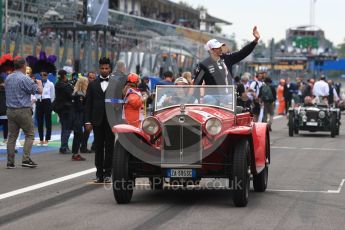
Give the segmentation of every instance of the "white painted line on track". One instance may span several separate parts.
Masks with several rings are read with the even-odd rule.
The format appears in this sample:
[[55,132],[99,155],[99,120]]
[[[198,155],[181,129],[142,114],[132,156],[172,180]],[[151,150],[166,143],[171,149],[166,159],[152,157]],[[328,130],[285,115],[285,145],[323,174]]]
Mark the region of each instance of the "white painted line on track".
[[327,148],[318,148],[302,147],[303,148],[294,147],[278,146],[271,146],[271,149],[282,149],[299,150],[309,150],[326,151],[343,151],[343,149]]
[[28,192],[36,190],[42,188],[59,183],[65,181],[69,180],[82,176],[92,173],[96,172],[96,168],[93,168],[65,176],[51,180],[34,185],[30,186],[20,189],[9,192],[8,193],[0,194],[0,200],[2,200],[11,197]]
[[273,118],[274,120],[277,119],[285,117],[284,115],[277,115],[279,116],[274,116]]
[[314,190],[293,190],[285,189],[287,190],[281,189],[267,189],[267,191],[280,192],[288,192],[305,193],[315,193],[332,194],[340,194],[340,193],[345,181],[343,178],[337,190],[318,191]]
[[329,193],[335,193],[339,194],[340,193],[345,181],[345,179],[343,179],[340,184],[337,190],[328,190]]

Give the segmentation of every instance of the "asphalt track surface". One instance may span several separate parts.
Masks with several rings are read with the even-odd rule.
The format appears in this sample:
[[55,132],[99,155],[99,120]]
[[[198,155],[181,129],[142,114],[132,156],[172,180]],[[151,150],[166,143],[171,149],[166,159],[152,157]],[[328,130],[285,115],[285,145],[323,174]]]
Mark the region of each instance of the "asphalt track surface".
[[[251,189],[248,206],[244,208],[234,207],[231,196],[231,190],[217,189],[186,191],[153,191],[148,189],[146,180],[137,180],[138,187],[130,204],[124,205],[116,204],[110,187],[90,183],[94,177],[93,154],[84,154],[88,160],[84,162],[72,162],[69,155],[61,155],[55,150],[40,151],[33,155],[33,159],[40,165],[37,169],[30,169],[18,167],[11,170],[6,169],[6,160],[0,160],[0,230],[15,229],[179,229],[319,229],[344,229],[345,223],[345,141],[345,126],[341,127],[340,136],[332,139],[328,133],[305,133],[289,138],[285,116],[274,120],[271,136],[271,164],[269,168],[268,190],[264,193],[256,193]],[[20,156],[17,156],[17,163],[20,164]]]

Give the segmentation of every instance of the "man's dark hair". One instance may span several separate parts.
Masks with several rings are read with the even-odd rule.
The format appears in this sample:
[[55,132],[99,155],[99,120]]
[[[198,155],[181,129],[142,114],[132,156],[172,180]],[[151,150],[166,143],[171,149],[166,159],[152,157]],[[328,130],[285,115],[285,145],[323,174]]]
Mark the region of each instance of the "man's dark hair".
[[89,71],[87,74],[87,76],[88,78],[90,74],[96,74],[96,72],[94,71]]
[[240,81],[240,77],[239,76],[235,76],[234,78],[234,82],[237,83],[241,82]]
[[58,73],[59,79],[61,79],[68,74],[67,73],[65,70],[59,70]]
[[109,58],[105,57],[101,57],[99,60],[98,64],[101,65],[110,65],[111,67],[111,63]]
[[265,83],[272,83],[272,79],[270,77],[266,77],[264,80]]
[[163,78],[171,77],[169,78],[173,78],[173,73],[170,71],[165,71],[167,72],[164,72],[163,76],[165,77]]
[[14,67],[14,69],[19,69],[23,68],[26,63],[25,59],[21,57],[16,57],[18,58],[15,58],[13,63]]

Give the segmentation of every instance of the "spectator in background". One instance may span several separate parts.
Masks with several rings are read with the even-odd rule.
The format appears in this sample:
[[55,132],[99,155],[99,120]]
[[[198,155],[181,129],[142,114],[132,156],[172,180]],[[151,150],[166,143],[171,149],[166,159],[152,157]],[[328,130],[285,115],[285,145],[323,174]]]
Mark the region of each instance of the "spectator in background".
[[302,100],[304,103],[305,99],[304,101],[305,97],[307,97],[308,96],[312,98],[313,96],[313,88],[315,81],[313,78],[311,78],[307,80],[307,84],[304,88],[303,92],[302,93]]
[[279,103],[277,112],[279,116],[280,115],[284,115],[285,113],[285,104],[284,93],[285,79],[280,79],[279,84],[277,88],[277,99]]
[[14,58],[14,67],[15,71],[11,74],[7,76],[5,83],[6,87],[6,101],[8,121],[8,127],[9,133],[7,147],[8,160],[7,164],[7,168],[15,168],[15,145],[20,129],[24,130],[25,140],[23,150],[22,167],[27,167],[34,168],[38,166],[30,157],[31,150],[34,139],[34,126],[32,118],[31,98],[31,94],[42,93],[42,82],[36,79],[36,83],[25,75],[26,71],[26,61],[21,57]]
[[116,77],[114,78],[118,78],[118,79],[122,77],[125,78],[125,82],[127,79],[127,73],[126,64],[122,61],[118,61],[116,64],[116,68],[114,74],[112,74]]
[[241,100],[243,101],[245,109],[246,108],[250,108],[252,107],[253,99],[253,92],[250,88],[249,80],[251,76],[251,74],[247,72],[246,72],[242,74],[241,78],[241,82],[243,85],[245,90],[243,94],[242,92]]
[[315,97],[315,102],[318,103],[323,103],[327,104],[328,103],[329,91],[329,86],[327,82],[326,81],[326,77],[322,75],[320,78],[320,80],[315,83],[313,89],[313,94]]
[[291,79],[289,76],[286,80],[286,82],[284,86],[284,92],[283,96],[284,94],[285,104],[285,114],[288,114],[288,111],[291,106],[292,94],[293,89],[293,85],[291,81]]
[[74,71],[72,65],[72,61],[71,59],[67,59],[65,63],[65,66],[63,66],[63,70],[65,70],[67,74],[72,74]]
[[330,106],[332,106],[337,105],[337,104],[340,100],[339,96],[334,85],[334,82],[332,80],[328,80],[329,88],[329,93],[328,102]]
[[272,81],[270,77],[266,77],[264,80],[264,84],[260,89],[259,97],[262,102],[264,106],[264,109],[263,122],[267,122],[269,126],[269,130],[272,131],[272,127],[274,112],[276,97],[276,91],[274,87],[272,85]]
[[61,126],[61,143],[59,151],[62,154],[70,154],[71,152],[68,146],[68,141],[70,136],[71,130],[71,116],[72,100],[73,86],[69,82],[67,78],[67,72],[64,70],[60,70],[58,73],[58,80],[55,86],[56,97],[53,104],[53,110],[58,114]]
[[239,76],[235,76],[234,81],[236,88],[236,94],[237,94],[236,96],[237,100],[235,101],[237,101],[236,105],[239,106],[245,107],[244,106],[244,100],[243,102],[242,97],[245,92],[245,88],[241,81],[240,82],[240,78]]
[[[123,91],[125,86],[127,82],[127,71],[125,63],[122,61],[118,61],[116,65],[116,69],[113,75],[114,77],[110,79],[109,85],[110,84],[114,86],[114,90],[113,94],[114,98],[118,100],[118,101],[122,101],[123,97]],[[114,125],[125,123],[122,118],[123,110],[123,104],[121,103],[115,103],[114,106],[114,111],[115,121]]]
[[261,88],[263,84],[263,80],[264,72],[260,71],[261,72],[258,72],[256,76],[256,80],[252,81],[249,88],[249,93],[250,91],[253,97],[253,107],[252,111],[253,115],[253,120],[254,122],[258,122],[261,107],[259,102],[259,98],[258,97],[260,92],[260,88]]
[[149,79],[149,78],[145,76],[145,78],[144,76],[138,86],[139,90],[142,92],[144,92],[149,95],[150,93],[150,89],[148,85],[150,80]]
[[[91,131],[87,130],[84,125],[83,137],[81,143],[80,152],[83,153],[91,153],[95,151],[94,142],[94,140],[92,144],[91,149],[88,149],[87,147],[88,141]],[[96,79],[96,73],[93,71],[89,71],[86,77],[87,77],[88,81],[88,84],[94,80]]]
[[187,71],[188,72],[183,72],[181,76],[187,80],[190,86],[191,85],[193,84],[192,76],[192,73]]
[[158,82],[157,85],[174,85],[173,81],[174,79],[173,72],[169,71],[167,71],[163,73],[163,77],[164,79]]
[[80,146],[82,141],[83,135],[84,120],[85,120],[84,116],[85,112],[85,102],[86,92],[88,84],[88,79],[84,77],[80,77],[76,83],[73,94],[72,119],[72,127],[74,135],[72,147],[72,160],[75,161],[85,161],[85,157],[84,159],[79,153]]
[[7,109],[6,104],[6,97],[4,81],[2,77],[0,77],[0,125],[2,126],[3,132],[3,142],[0,144],[3,145],[7,144],[8,128],[8,122],[6,112]]
[[88,75],[86,76],[88,80],[88,82],[90,82],[96,79],[96,73],[94,71],[90,71],[86,74]]
[[[43,87],[43,91],[42,94],[36,94],[36,115],[39,135],[40,141],[38,145],[41,146],[47,146],[49,141],[51,137],[52,125],[52,103],[55,98],[55,91],[54,84],[50,81],[48,79],[48,74],[46,70],[42,70],[40,74],[42,82]],[[45,122],[46,130],[45,140],[44,137],[44,130],[43,126]]]

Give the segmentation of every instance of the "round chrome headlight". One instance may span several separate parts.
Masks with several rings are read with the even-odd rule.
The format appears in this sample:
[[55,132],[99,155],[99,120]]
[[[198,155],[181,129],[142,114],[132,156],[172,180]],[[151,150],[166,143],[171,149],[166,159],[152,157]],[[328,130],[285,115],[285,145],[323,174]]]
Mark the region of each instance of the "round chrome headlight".
[[217,135],[221,132],[222,128],[222,124],[220,120],[216,118],[211,118],[206,122],[205,127],[205,128],[208,133],[213,136]]
[[320,111],[319,114],[319,118],[323,119],[323,117],[324,119],[326,115],[325,111]]
[[303,122],[307,122],[307,116],[303,116],[302,119]]
[[149,135],[154,135],[158,133],[160,129],[160,125],[157,119],[156,119],[152,117],[148,117],[143,121],[142,126],[143,131]]

